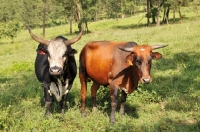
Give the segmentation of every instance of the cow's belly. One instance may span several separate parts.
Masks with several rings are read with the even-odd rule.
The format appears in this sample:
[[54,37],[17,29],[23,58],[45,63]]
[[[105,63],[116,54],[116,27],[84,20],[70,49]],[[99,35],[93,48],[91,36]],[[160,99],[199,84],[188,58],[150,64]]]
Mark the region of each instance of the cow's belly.
[[62,86],[62,84],[61,80],[58,80],[58,84],[54,83],[56,82],[51,82],[50,87],[50,88],[49,92],[52,97],[52,93],[53,94],[58,102],[60,102],[62,100],[62,96],[68,93],[70,91],[67,89],[68,85],[68,80],[66,80],[66,85],[64,86]]
[[91,66],[87,66],[87,69],[86,69],[88,77],[93,81],[94,81],[99,84],[102,85],[107,85],[108,83],[108,72],[107,70],[102,68],[102,67],[97,66],[99,65],[94,66],[95,65]]
[[86,69],[88,77],[92,79],[90,80],[92,80],[101,85],[107,85],[108,83],[109,74],[110,70],[110,65],[111,61],[109,59],[105,58],[104,58],[97,60],[94,58],[98,58],[98,57],[94,55],[93,57],[87,60],[86,61]]

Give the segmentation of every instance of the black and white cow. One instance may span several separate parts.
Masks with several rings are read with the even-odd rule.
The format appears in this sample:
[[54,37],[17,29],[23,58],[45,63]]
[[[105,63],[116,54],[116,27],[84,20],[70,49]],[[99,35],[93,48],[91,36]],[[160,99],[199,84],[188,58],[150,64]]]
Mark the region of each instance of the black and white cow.
[[44,90],[44,94],[45,104],[46,110],[45,115],[49,115],[51,113],[50,110],[51,105],[53,100],[53,95],[55,96],[56,100],[60,103],[60,107],[59,111],[64,114],[64,109],[66,102],[66,98],[72,86],[74,80],[77,73],[77,68],[75,59],[74,54],[78,52],[76,50],[71,48],[71,44],[75,43],[76,42],[80,39],[82,35],[82,31],[74,38],[70,40],[68,40],[65,38],[61,36],[56,37],[56,38],[49,41],[47,40],[42,39],[34,35],[31,31],[29,27],[27,27],[29,32],[29,33],[34,40],[40,43],[38,46],[37,52],[37,56],[35,62],[35,71],[37,79],[40,81]]

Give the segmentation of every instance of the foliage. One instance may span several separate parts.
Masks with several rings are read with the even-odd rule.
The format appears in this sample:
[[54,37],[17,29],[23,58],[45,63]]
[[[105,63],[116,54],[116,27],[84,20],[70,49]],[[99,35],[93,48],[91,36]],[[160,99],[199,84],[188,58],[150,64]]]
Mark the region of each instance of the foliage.
[[17,35],[21,29],[19,22],[15,21],[10,21],[6,23],[0,23],[0,38],[5,37],[10,38],[13,42],[14,39]]
[[[1,3],[0,8],[0,23],[11,23],[14,21],[20,23],[21,25],[28,24],[32,27],[39,27],[43,26],[43,21],[46,27],[51,27],[69,23],[76,22],[79,26],[84,22],[87,32],[90,32],[89,27],[89,22],[98,21],[104,19],[108,19],[112,18],[116,19],[129,17],[141,12],[146,12],[147,8],[147,4],[146,4],[148,0],[88,0],[47,0],[45,5],[44,0],[9,0],[11,1],[4,0],[0,0]],[[147,25],[149,25],[149,18],[152,17],[152,23],[156,23],[156,18],[158,19],[160,17],[158,7],[165,10],[173,12],[179,12],[180,22],[182,17],[180,7],[185,7],[191,4],[195,4],[192,9],[196,12],[199,12],[198,6],[198,1],[188,0],[160,0],[161,4],[158,6],[157,0],[150,0],[151,9],[151,13],[149,10],[146,16],[147,16],[148,21]],[[5,35],[0,34],[0,38],[6,36],[12,39],[16,38],[16,33],[10,35],[10,34],[5,33]],[[169,16],[168,17],[169,12],[163,15],[163,23],[167,23]],[[44,13],[44,9],[46,10],[45,21],[43,19]],[[23,29],[22,25],[19,29]],[[12,29],[8,29],[9,31],[14,30]],[[173,20],[175,21],[175,14]],[[72,30],[71,26],[69,30]]]

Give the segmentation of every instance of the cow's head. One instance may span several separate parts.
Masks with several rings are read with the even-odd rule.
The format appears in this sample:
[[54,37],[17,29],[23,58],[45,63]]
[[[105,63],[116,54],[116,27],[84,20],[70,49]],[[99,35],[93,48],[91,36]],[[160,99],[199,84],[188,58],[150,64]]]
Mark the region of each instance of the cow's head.
[[48,57],[49,64],[50,66],[49,71],[51,75],[56,75],[54,76],[61,75],[63,72],[65,62],[68,60],[68,55],[72,55],[76,53],[76,50],[72,49],[68,49],[67,46],[73,44],[78,41],[81,37],[82,36],[82,32],[83,30],[74,38],[70,40],[68,40],[63,37],[58,37],[49,41],[47,40],[45,40],[34,35],[31,31],[29,27],[27,27],[30,34],[33,39],[38,42],[42,44],[47,45]]
[[142,83],[150,83],[152,80],[150,73],[151,66],[152,62],[152,59],[158,59],[162,58],[162,54],[161,54],[157,52],[152,52],[152,50],[165,47],[169,45],[148,46],[150,45],[140,45],[142,46],[127,47],[119,48],[122,50],[127,52],[131,52],[131,54],[127,56],[126,61],[127,62],[131,65],[135,66],[139,76],[141,84]]

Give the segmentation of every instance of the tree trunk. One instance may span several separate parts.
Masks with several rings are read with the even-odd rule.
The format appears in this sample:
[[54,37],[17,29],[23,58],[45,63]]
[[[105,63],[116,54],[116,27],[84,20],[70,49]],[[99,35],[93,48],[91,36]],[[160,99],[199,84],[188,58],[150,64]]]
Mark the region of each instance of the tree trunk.
[[175,23],[175,8],[173,11],[173,23]]
[[165,23],[166,23],[166,6],[162,7],[164,8],[163,14],[163,18],[162,22]]
[[167,7],[166,18],[166,24],[169,24],[169,20],[168,22],[169,18],[170,6]]
[[156,26],[160,26],[160,0],[158,0],[158,6],[157,17],[157,21]]
[[125,14],[123,8],[123,4],[122,0],[121,1],[120,3],[121,7],[121,18],[125,18]]
[[179,3],[178,11],[180,19],[180,23],[182,23],[182,19],[181,10],[181,5]]
[[79,23],[81,19],[81,15],[82,9],[81,11],[81,6],[77,1],[76,6],[77,10],[76,8],[77,13],[76,11],[77,17],[77,23]]
[[163,20],[162,19],[163,23],[168,24],[169,14],[170,10],[170,6],[166,6],[164,7]]
[[155,24],[156,23],[156,19],[153,15],[152,17],[152,24]]
[[88,27],[88,23],[86,21],[85,23],[85,27],[88,34],[90,32]]
[[44,4],[43,11],[43,38],[45,38],[45,28],[46,14],[46,0],[43,0]]
[[149,26],[150,22],[149,16],[150,18],[150,2],[151,1],[147,0],[147,26]]
[[72,35],[72,20],[73,20],[71,15],[70,20],[70,35]]

